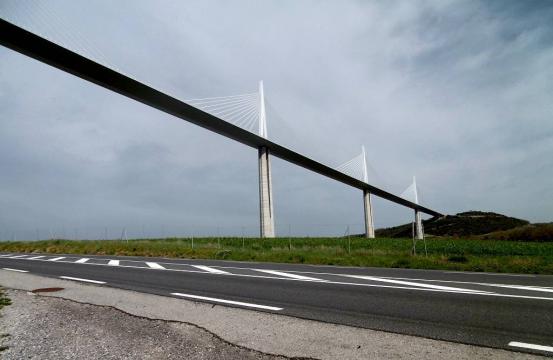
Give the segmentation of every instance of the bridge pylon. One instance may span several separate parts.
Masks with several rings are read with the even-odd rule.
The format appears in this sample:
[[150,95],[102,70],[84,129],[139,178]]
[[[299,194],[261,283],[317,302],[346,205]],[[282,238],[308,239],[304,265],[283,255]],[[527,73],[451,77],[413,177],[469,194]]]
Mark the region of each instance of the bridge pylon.
[[[415,235],[417,239],[421,240],[424,238],[424,234],[422,224],[422,219],[421,214],[416,208],[415,210]],[[418,206],[419,203],[418,196],[418,191],[416,183],[416,178],[417,177],[413,176],[413,188],[415,200],[415,202]]]
[[[364,189],[363,192],[364,214],[365,230],[365,238],[375,238],[375,233],[373,217],[373,212],[371,198],[371,194],[368,190]],[[362,145],[362,159],[363,181],[368,184],[368,175],[366,157],[365,147]]]
[[[270,158],[270,152],[268,148],[264,146],[259,146],[258,151],[259,177],[260,213],[260,236],[263,238],[271,238],[275,237],[274,215],[273,209],[272,184]],[[267,128],[265,107],[264,96],[263,81],[259,81],[259,136],[267,139]]]

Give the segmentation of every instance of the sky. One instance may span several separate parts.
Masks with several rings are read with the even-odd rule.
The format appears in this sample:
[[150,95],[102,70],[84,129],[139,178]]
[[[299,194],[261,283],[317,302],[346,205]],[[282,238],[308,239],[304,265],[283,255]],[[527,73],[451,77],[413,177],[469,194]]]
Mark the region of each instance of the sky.
[[[399,195],[416,175],[422,204],[448,215],[470,210],[492,211],[537,222],[553,221],[553,4],[549,1],[189,1],[75,1],[3,0],[0,4],[1,17],[181,99],[234,95],[255,92],[259,80],[264,80],[265,94],[271,110],[267,115],[269,138],[333,167],[356,156],[364,144],[371,169],[369,182]],[[259,228],[257,151],[50,67],[5,48],[0,48],[0,240],[59,237],[94,238],[127,236],[258,235]],[[339,235],[363,231],[362,192],[275,158],[271,159],[277,235]],[[373,201],[375,227],[386,227],[412,221],[413,211],[377,198]]]

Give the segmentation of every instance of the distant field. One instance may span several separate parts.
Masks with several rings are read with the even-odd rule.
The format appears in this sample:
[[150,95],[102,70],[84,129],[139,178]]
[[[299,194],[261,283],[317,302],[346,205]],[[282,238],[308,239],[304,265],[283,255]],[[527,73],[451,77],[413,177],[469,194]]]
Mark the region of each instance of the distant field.
[[265,239],[243,238],[195,238],[141,239],[125,241],[115,240],[84,240],[78,241],[64,240],[1,242],[0,247],[1,252],[34,252],[146,256],[214,259],[335,265],[389,267],[520,273],[553,274],[553,242],[531,242],[449,238],[437,238],[427,240],[427,257],[425,253],[425,247],[422,241],[417,242],[415,256],[411,255],[412,243],[411,239],[394,239],[384,238],[370,239],[352,238],[287,238]]

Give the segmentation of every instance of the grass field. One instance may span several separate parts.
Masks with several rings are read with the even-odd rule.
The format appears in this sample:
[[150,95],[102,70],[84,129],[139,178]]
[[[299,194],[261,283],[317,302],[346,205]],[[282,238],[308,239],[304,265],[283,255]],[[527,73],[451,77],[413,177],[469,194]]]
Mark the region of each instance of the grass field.
[[146,256],[274,262],[358,266],[388,267],[496,272],[553,274],[553,243],[447,238],[427,239],[427,256],[423,241],[416,242],[416,255],[411,254],[412,244],[411,239],[390,239],[386,238],[368,239],[351,237],[347,238],[287,238],[265,239],[243,238],[195,238],[141,239],[125,241],[115,240],[83,240],[79,241],[65,240],[0,242],[0,252],[33,252]]

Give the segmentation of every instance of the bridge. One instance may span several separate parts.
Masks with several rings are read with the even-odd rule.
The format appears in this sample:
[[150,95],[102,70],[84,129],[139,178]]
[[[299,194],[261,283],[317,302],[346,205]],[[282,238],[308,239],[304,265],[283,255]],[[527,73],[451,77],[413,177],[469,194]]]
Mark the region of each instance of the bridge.
[[133,78],[90,59],[3,19],[0,18],[0,44],[8,48],[127,97],[256,149],[258,153],[259,172],[260,224],[260,237],[274,237],[275,233],[272,191],[272,183],[270,157],[274,156],[362,191],[364,208],[365,236],[373,239],[375,235],[371,197],[376,196],[406,207],[413,210],[417,237],[422,239],[423,233],[421,213],[433,216],[444,216],[440,212],[421,205],[418,201],[416,182],[407,189],[415,194],[413,201],[401,195],[396,195],[371,184],[368,181],[366,156],[364,146],[360,155],[337,167],[329,166],[269,140],[267,132],[267,121],[263,83],[259,82],[259,90],[255,93],[224,97],[202,99],[180,100]]

